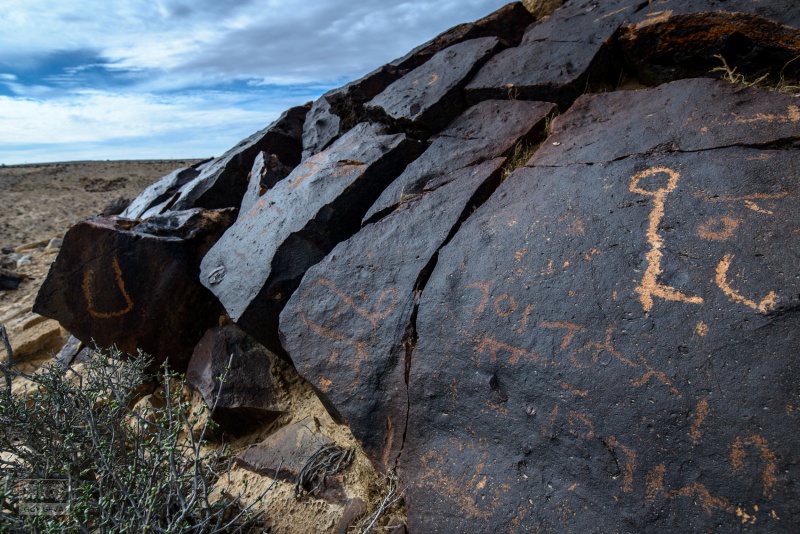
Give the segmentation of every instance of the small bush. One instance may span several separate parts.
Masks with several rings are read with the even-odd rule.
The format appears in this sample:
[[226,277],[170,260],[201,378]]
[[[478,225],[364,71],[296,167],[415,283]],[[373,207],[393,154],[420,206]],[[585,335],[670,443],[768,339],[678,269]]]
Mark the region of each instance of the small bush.
[[[227,471],[232,460],[229,447],[208,447],[204,442],[210,423],[198,424],[201,412],[190,414],[182,378],[164,367],[156,377],[147,375],[150,359],[142,355],[126,360],[117,351],[96,352],[80,374],[55,363],[32,375],[25,375],[13,369],[9,371],[13,376],[29,380],[32,386],[25,395],[16,396],[6,387],[0,394],[0,482],[0,532],[225,532],[248,531],[258,525],[259,518],[241,505],[241,491],[234,497],[227,491],[217,492],[229,498],[212,502],[209,498],[213,484],[222,482],[219,474]],[[25,515],[25,497],[20,495],[19,482],[23,480],[54,480],[63,490],[68,506],[65,514],[56,517],[51,509],[48,514]],[[143,385],[156,379],[162,391],[155,406],[142,407]]]

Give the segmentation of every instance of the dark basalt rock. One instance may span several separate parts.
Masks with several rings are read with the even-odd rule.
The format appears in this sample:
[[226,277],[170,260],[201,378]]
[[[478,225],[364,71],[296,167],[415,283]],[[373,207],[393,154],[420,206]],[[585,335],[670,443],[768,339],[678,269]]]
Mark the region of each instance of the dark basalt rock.
[[377,118],[386,118],[403,128],[412,130],[426,136],[441,129],[461,113],[466,107],[462,89],[482,64],[503,46],[496,37],[486,37],[463,42],[444,49],[433,56],[428,62],[408,73],[366,104],[367,112]]
[[[800,452],[795,445],[800,420],[794,412],[800,372],[794,363],[800,328],[800,245],[797,240],[800,155],[796,149],[773,150],[741,146],[784,136],[785,96],[748,90],[714,92],[718,109],[735,110],[734,114],[713,114],[704,91],[685,92],[690,82],[677,82],[658,89],[627,94],[625,107],[609,105],[608,95],[586,96],[555,126],[559,147],[546,143],[548,153],[514,174],[466,222],[443,250],[420,301],[416,323],[418,338],[409,366],[409,420],[399,465],[411,532],[464,532],[479,522],[499,531],[610,531],[614,532],[740,530],[744,521],[753,531],[790,532],[796,529],[800,500],[795,480],[800,476]],[[565,146],[588,147],[560,160],[553,151]],[[590,136],[601,128],[628,152],[621,153],[613,141]],[[685,107],[678,120],[670,120],[669,109]],[[720,82],[692,81],[711,90]],[[648,115],[660,106],[666,109],[654,118]],[[691,117],[691,129],[680,117]]]
[[303,161],[327,148],[330,144],[357,124],[365,119],[364,103],[370,100],[403,75],[404,71],[391,65],[386,65],[343,87],[330,91],[314,102],[305,120],[303,132]]
[[288,481],[294,482],[311,456],[321,448],[332,444],[331,440],[319,433],[318,423],[311,417],[286,426],[273,433],[260,443],[239,454],[236,458],[236,462],[243,467],[259,474]]
[[[800,139],[800,103],[794,96],[744,87],[709,79],[679,80],[654,89],[589,95],[580,98],[568,112],[554,119],[550,137],[530,162],[540,165],[558,165],[610,161],[634,154],[664,151],[689,151],[736,145],[767,146],[789,146]],[[628,113],[629,109],[638,109],[638,114]]]
[[173,209],[178,210],[199,207],[211,209],[239,206],[247,185],[247,175],[258,152],[264,151],[270,154],[276,154],[283,163],[292,167],[299,163],[302,151],[302,131],[305,117],[310,108],[309,104],[287,110],[270,126],[246,139],[207,166],[196,179],[182,188]]
[[321,151],[341,135],[366,118],[364,104],[376,96],[403,75],[427,62],[433,55],[445,48],[461,42],[483,37],[497,37],[504,46],[516,46],[522,37],[524,30],[534,19],[520,2],[514,2],[475,22],[457,25],[394,61],[341,88],[330,91],[315,101],[305,121],[303,137],[303,160]]
[[264,152],[260,152],[256,157],[249,175],[248,186],[242,200],[239,212],[239,219],[255,205],[259,197],[278,182],[283,179],[291,173],[292,168],[283,165],[278,156],[274,154],[268,155]]
[[556,110],[554,104],[541,102],[515,101],[485,101],[469,109],[433,138],[429,147],[422,156],[410,164],[406,169],[381,195],[365,216],[364,221],[370,221],[387,213],[401,203],[421,194],[430,186],[434,187],[445,177],[456,171],[483,161],[506,155],[518,144],[531,145],[543,134],[546,121]]
[[154,215],[158,215],[167,210],[171,205],[170,200],[174,201],[174,197],[179,189],[196,178],[200,173],[195,166],[176,169],[148,187],[131,202],[119,215],[124,218],[133,219],[140,218],[144,219]]
[[581,94],[585,92],[589,83],[606,82],[617,83],[621,67],[615,59],[611,45],[611,38],[623,22],[645,3],[641,0],[611,0],[600,2],[593,0],[581,0],[566,3],[542,21],[530,26],[518,47],[504,50],[487,62],[466,87],[466,97],[470,104],[489,99],[518,99],[552,101],[565,109]]
[[339,242],[348,238],[358,230],[362,217],[380,193],[421,151],[421,145],[400,134],[387,134],[382,126],[362,123],[341,138],[325,151],[306,161],[259,199],[255,206],[226,233],[202,261],[201,282],[214,292],[233,320],[271,350],[280,354],[284,353],[277,338],[278,316],[308,268],[319,261]]
[[621,29],[620,43],[626,62],[636,70],[642,82],[653,84],[694,76],[707,76],[711,70],[722,65],[719,55],[724,57],[729,66],[752,81],[763,75],[768,75],[772,79],[797,80],[800,75],[800,66],[794,60],[800,53],[800,4],[793,0],[773,0],[762,2],[743,0],[699,0],[690,2],[675,0],[662,0],[635,14]]
[[519,43],[526,29],[535,19],[521,2],[514,2],[504,6],[486,17],[472,23],[459,24],[414,49],[404,56],[393,61],[390,65],[403,69],[410,70],[418,67],[427,61],[444,48],[469,40],[485,37],[497,37],[505,47],[515,46]]
[[113,217],[97,217],[78,223],[67,232],[60,252],[38,294],[33,309],[38,314],[55,319],[77,338],[89,345],[116,346],[125,353],[136,354],[139,349],[161,361],[168,359],[176,368],[184,368],[194,346],[206,330],[216,322],[222,310],[211,294],[198,283],[200,260],[215,241],[233,222],[235,210],[204,211],[198,209],[150,218],[144,223]]
[[66,342],[62,347],[58,354],[54,357],[55,361],[63,366],[70,366],[75,358],[84,347],[84,343],[74,336],[70,335]]
[[282,343],[300,373],[315,386],[327,406],[335,406],[334,418],[346,421],[365,452],[379,469],[386,471],[393,467],[402,444],[407,414],[406,374],[409,352],[415,341],[416,302],[435,263],[437,252],[459,224],[498,184],[504,157],[454,172],[448,183],[404,205],[397,211],[374,224],[368,225],[350,239],[336,246],[323,261],[311,268],[281,315],[280,330]]
[[[280,395],[272,373],[274,355],[235,325],[209,329],[198,343],[189,362],[186,375],[187,382],[201,393],[207,405],[214,408],[210,416],[225,430],[236,435],[270,424],[284,413],[278,399]],[[225,379],[221,384],[219,378],[224,375]]]

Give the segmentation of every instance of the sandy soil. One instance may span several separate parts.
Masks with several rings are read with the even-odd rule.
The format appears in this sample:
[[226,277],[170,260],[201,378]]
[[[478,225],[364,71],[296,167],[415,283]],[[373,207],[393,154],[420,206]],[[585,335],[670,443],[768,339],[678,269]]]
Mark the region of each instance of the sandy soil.
[[77,220],[100,213],[112,201],[121,197],[131,200],[147,186],[176,168],[187,166],[196,161],[121,161],[58,163],[36,165],[0,166],[0,247],[14,247],[55,236],[62,233]]
[[[24,264],[13,270],[27,277],[16,290],[0,290],[0,325],[6,325],[19,369],[30,374],[49,362],[70,335],[54,321],[32,313],[31,308],[37,292],[59,250],[46,247],[51,238],[62,236],[69,227],[80,219],[100,213],[111,202],[121,197],[132,199],[147,186],[174,169],[194,163],[194,161],[111,161],[97,162],[56,163],[44,165],[0,166],[0,247],[14,248],[14,258],[25,257]],[[260,441],[280,427],[312,416],[320,423],[319,432],[341,447],[356,450],[355,459],[342,475],[347,499],[359,498],[366,504],[367,516],[378,507],[388,488],[386,479],[377,473],[359,447],[348,427],[335,424],[309,386],[290,365],[280,369],[286,414],[270,427],[259,429],[230,443],[237,453]],[[332,503],[308,496],[301,500],[295,498],[292,484],[261,476],[237,466],[222,476],[227,488],[248,488],[243,497],[248,502],[266,488],[272,486],[262,501],[255,504],[255,511],[262,511],[270,526],[270,531],[278,533],[298,533],[333,532],[339,529],[346,502]],[[384,512],[370,532],[397,532],[394,528],[385,528],[390,519],[403,520],[405,513],[401,503]],[[23,394],[27,385],[23,378],[14,382],[14,393]],[[348,532],[359,532],[364,516],[349,527]],[[194,407],[199,408],[200,396],[196,392],[192,395]]]

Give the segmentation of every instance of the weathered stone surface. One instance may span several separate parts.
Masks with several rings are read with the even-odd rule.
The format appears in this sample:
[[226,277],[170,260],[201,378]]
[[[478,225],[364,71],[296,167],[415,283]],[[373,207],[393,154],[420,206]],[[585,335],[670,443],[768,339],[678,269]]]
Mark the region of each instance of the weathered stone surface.
[[359,79],[344,86],[330,91],[315,101],[305,119],[303,131],[303,161],[327,148],[330,144],[357,124],[365,119],[364,103],[370,100],[403,75],[406,71],[391,65],[385,65]]
[[[578,157],[547,160],[550,166],[531,165],[512,174],[445,246],[419,303],[416,344],[409,368],[409,421],[400,462],[411,531],[465,531],[479,521],[498,531],[610,531],[614,532],[740,530],[744,520],[753,531],[794,532],[800,515],[798,436],[800,420],[795,409],[800,375],[794,362],[800,335],[800,247],[796,230],[800,223],[800,152],[744,147],[757,139],[766,142],[783,136],[788,123],[734,125],[732,120],[787,113],[782,95],[760,91],[717,92],[718,106],[736,114],[707,114],[708,98],[700,91],[685,93],[680,81],[655,91],[628,94],[627,107],[609,106],[605,95],[586,96],[576,107],[587,120],[555,124],[562,147],[579,138],[595,163],[571,163]],[[693,117],[689,129],[683,120],[656,122],[647,115],[667,102],[686,108],[679,117]],[[618,115],[638,117],[649,136],[639,146],[630,141],[643,131],[620,129]],[[590,144],[598,123],[629,152],[621,155],[614,142]],[[704,127],[715,136],[702,138]]]
[[467,102],[474,103],[482,100],[514,98],[557,102],[564,110],[587,89],[587,84],[605,81],[617,81],[620,68],[614,61],[610,40],[620,25],[643,4],[643,0],[611,0],[600,2],[593,0],[568,1],[548,17],[530,26],[518,47],[504,50],[487,62],[466,87]]
[[55,357],[56,361],[63,366],[67,366],[71,365],[73,361],[81,350],[84,348],[84,343],[71,334],[66,342]]
[[200,174],[195,165],[176,169],[148,187],[121,212],[120,217],[134,219],[147,217],[160,214],[170,208],[176,197],[178,190],[185,185],[196,178]]
[[319,433],[318,423],[310,417],[301,421],[285,426],[269,436],[263,441],[239,454],[236,458],[236,462],[240,465],[259,474],[292,482],[302,470],[309,458],[321,448],[332,444],[331,440]]
[[5,290],[14,290],[18,289],[19,285],[23,279],[23,278],[13,271],[4,269],[0,269],[0,289]]
[[558,8],[562,6],[565,0],[522,0],[522,3],[527,10],[531,13],[535,20],[539,20],[549,15]]
[[249,175],[248,186],[241,203],[239,214],[239,219],[255,205],[259,197],[278,182],[290,174],[292,169],[282,164],[278,156],[274,154],[268,155],[262,151],[256,157]]
[[[551,136],[530,162],[540,165],[562,165],[571,163],[611,161],[632,154],[666,151],[687,151],[737,145],[763,146],[767,145],[784,146],[800,140],[800,102],[793,96],[744,87],[709,79],[692,79],[673,82],[654,89],[589,95],[580,98],[568,112],[554,119],[551,129]],[[629,109],[636,109],[637,113],[630,113]]]
[[39,292],[33,309],[37,313],[57,320],[77,338],[88,344],[95,342],[100,346],[116,345],[122,351],[135,354],[139,348],[160,360],[168,359],[178,368],[184,367],[195,345],[207,328],[216,323],[222,310],[213,297],[198,281],[200,259],[233,220],[235,210],[189,210],[150,218],[141,224],[127,219],[97,217],[78,223],[67,232],[60,252]]
[[414,325],[416,301],[436,260],[437,252],[464,217],[497,186],[504,157],[454,172],[450,182],[402,206],[398,211],[363,229],[349,240],[340,244],[321,262],[310,269],[281,315],[281,341],[299,372],[315,386],[327,406],[335,406],[334,418],[346,420],[365,452],[380,470],[392,469],[402,443],[407,411],[405,375],[409,350],[415,339]]
[[501,101],[493,100],[483,102],[469,109],[433,138],[430,145],[420,158],[411,163],[406,169],[381,195],[365,216],[364,221],[370,221],[387,213],[401,203],[421,194],[431,185],[435,187],[440,180],[456,171],[483,161],[506,155],[519,143],[530,145],[543,134],[546,121],[557,109],[552,103],[520,101]]
[[800,3],[793,0],[773,0],[756,2],[748,0],[698,0],[690,2],[678,0],[659,0],[634,15],[621,29],[620,43],[627,63],[636,70],[642,82],[653,84],[694,76],[706,76],[713,68],[721,66],[720,55],[725,58],[729,66],[752,81],[763,75],[771,75],[775,81],[782,77],[797,80],[800,68],[793,59],[800,55]]
[[57,321],[41,319],[41,320],[27,323],[9,333],[9,337],[14,355],[14,363],[21,363],[36,358],[51,356],[57,351],[62,344],[62,330]]
[[145,190],[121,216],[129,218],[143,218],[164,213],[169,210],[180,211],[196,208],[215,209],[239,207],[248,184],[248,174],[258,153],[262,151],[277,155],[284,164],[291,166],[299,164],[302,151],[302,134],[303,124],[310,105],[291,108],[283,113],[274,123],[244,140],[218,158],[201,164],[193,168],[176,170]]
[[421,145],[401,134],[387,134],[382,126],[362,123],[343,136],[328,149],[306,161],[259,199],[256,205],[229,230],[203,259],[201,282],[214,292],[233,320],[273,352],[285,354],[278,340],[278,316],[307,269],[319,261],[339,242],[348,238],[358,230],[362,217],[381,192],[421,151]]
[[512,2],[487,16],[472,23],[459,24],[439,35],[430,41],[419,46],[404,56],[393,61],[389,64],[404,69],[414,69],[426,62],[437,53],[447,47],[469,40],[485,37],[497,37],[504,46],[516,46],[522,38],[525,30],[535,19],[530,10],[526,9],[522,2]]
[[437,53],[427,62],[393,83],[385,90],[366,104],[367,111],[375,117],[385,117],[403,127],[429,135],[441,129],[460,114],[466,107],[462,89],[483,63],[503,46],[496,37],[484,37],[463,42],[449,47]]
[[347,534],[357,527],[357,519],[366,514],[368,510],[364,502],[361,498],[357,497],[350,500],[347,504],[340,520],[336,527],[335,532],[337,534]]
[[330,91],[315,101],[305,120],[303,139],[303,160],[321,151],[341,135],[366,118],[364,103],[372,99],[407,72],[420,66],[442,49],[464,41],[484,37],[496,37],[506,46],[517,46],[525,29],[534,19],[520,2],[514,2],[475,22],[457,25],[398,59],[341,88]]
[[[186,375],[187,382],[201,393],[207,405],[214,408],[210,416],[225,430],[234,434],[241,434],[260,426],[266,425],[277,419],[283,412],[278,402],[277,386],[272,376],[273,355],[250,336],[234,325],[209,329],[198,343],[189,362]],[[221,375],[225,375],[225,381],[220,383]]]

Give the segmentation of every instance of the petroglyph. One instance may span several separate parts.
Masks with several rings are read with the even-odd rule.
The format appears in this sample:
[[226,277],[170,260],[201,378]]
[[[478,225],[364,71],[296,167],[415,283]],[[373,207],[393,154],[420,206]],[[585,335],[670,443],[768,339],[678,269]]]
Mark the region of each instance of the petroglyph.
[[697,232],[698,236],[705,240],[712,241],[726,241],[732,237],[743,220],[728,216],[726,216],[719,219],[711,218],[700,225]]
[[710,410],[708,400],[705,398],[701,398],[698,403],[695,413],[695,416],[690,429],[690,436],[694,444],[698,445],[701,435],[700,428],[704,421]]
[[773,309],[777,301],[778,296],[774,291],[770,291],[766,296],[758,302],[746,298],[731,287],[728,282],[727,277],[734,256],[731,254],[726,254],[717,266],[715,280],[718,287],[734,302],[743,304],[762,313],[767,313]]
[[[665,206],[667,197],[676,187],[680,178],[680,174],[674,170],[662,167],[655,167],[638,173],[631,178],[630,192],[652,197],[653,201],[653,207],[649,217],[649,226],[646,234],[650,249],[646,255],[648,266],[639,286],[634,290],[639,294],[641,303],[646,312],[650,312],[653,306],[653,296],[666,300],[698,304],[703,304],[703,299],[698,296],[690,296],[673,287],[660,283],[657,278],[663,273],[662,261],[664,240],[658,233],[658,228],[665,214]],[[668,176],[666,185],[652,191],[639,187],[640,182],[644,179],[662,173]]]
[[126,307],[120,310],[112,312],[100,312],[95,309],[92,297],[92,290],[91,288],[95,274],[93,269],[86,267],[83,278],[82,287],[83,293],[87,303],[87,310],[93,318],[108,319],[122,316],[130,312],[134,307],[134,303],[126,289],[118,259],[114,256],[112,263],[116,285],[126,303]]
[[777,481],[777,475],[778,471],[776,454],[770,450],[767,440],[758,434],[754,434],[744,439],[737,437],[731,447],[731,451],[729,457],[729,461],[732,467],[737,471],[744,469],[746,453],[744,447],[751,446],[757,448],[760,453],[760,457],[764,464],[762,475],[763,494],[768,498],[772,498],[772,490]]

